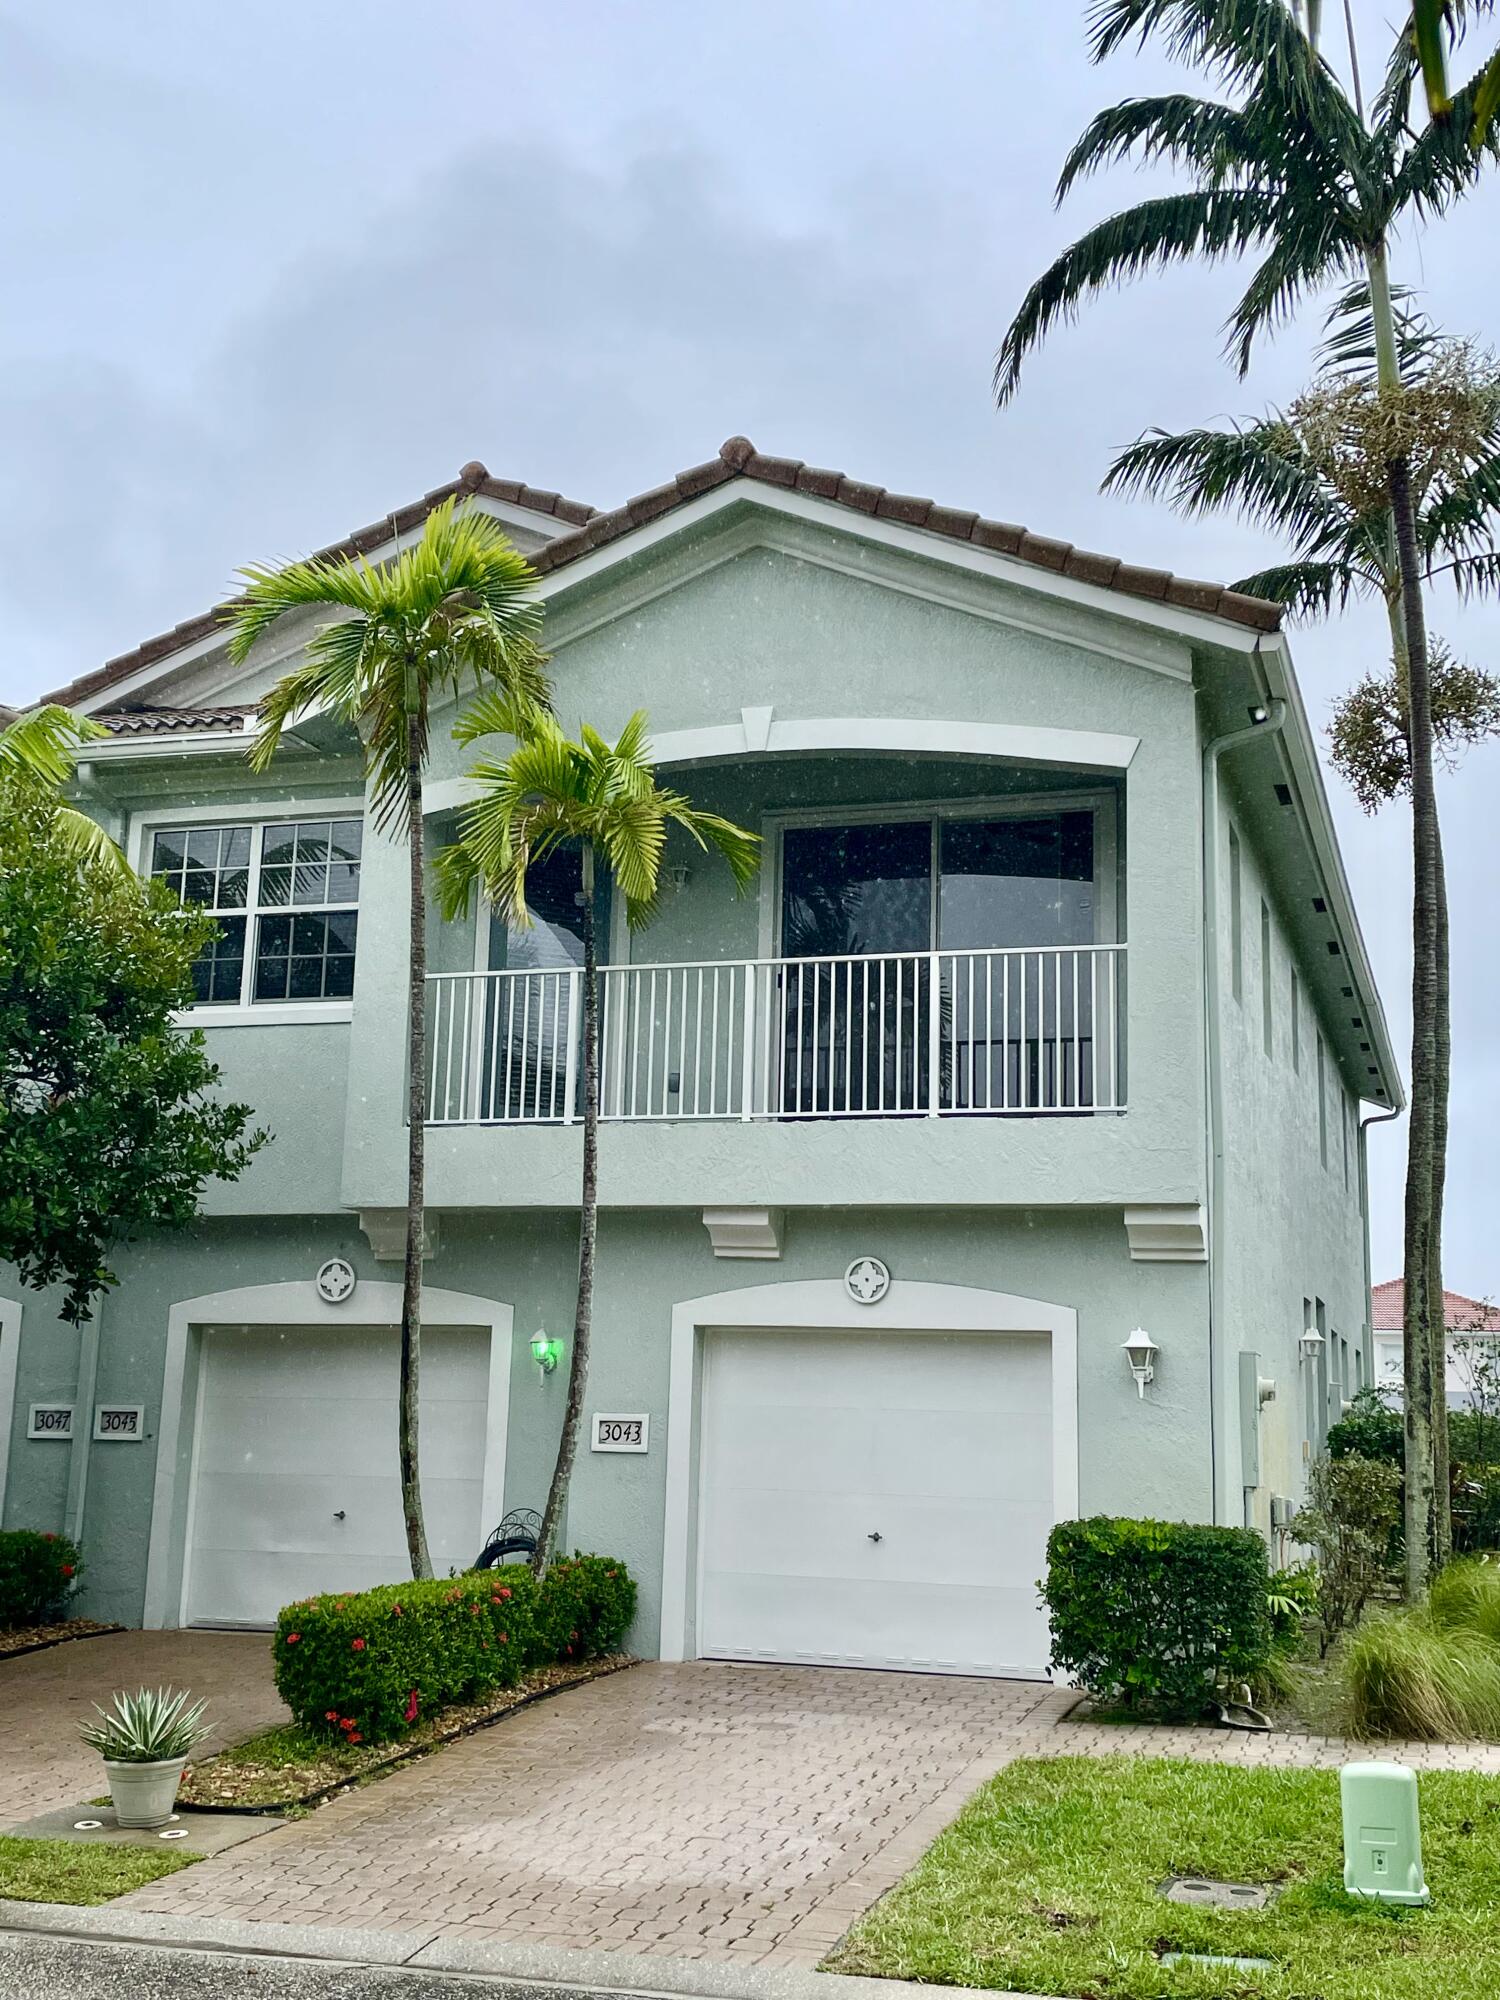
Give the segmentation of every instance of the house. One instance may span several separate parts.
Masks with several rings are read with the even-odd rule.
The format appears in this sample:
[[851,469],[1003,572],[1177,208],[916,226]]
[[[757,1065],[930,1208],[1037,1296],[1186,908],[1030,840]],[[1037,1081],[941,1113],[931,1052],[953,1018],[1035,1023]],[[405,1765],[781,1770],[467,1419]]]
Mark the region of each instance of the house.
[[[1444,1319],[1447,1338],[1446,1389],[1450,1408],[1468,1408],[1480,1383],[1476,1379],[1476,1365],[1484,1367],[1485,1375],[1500,1368],[1500,1343],[1492,1338],[1500,1333],[1500,1309],[1489,1303],[1444,1290]],[[1401,1394],[1404,1378],[1402,1344],[1404,1281],[1396,1278],[1373,1286],[1371,1296],[1371,1325],[1373,1330],[1376,1386]],[[1500,1373],[1492,1390],[1500,1389]]]
[[[500,519],[537,567],[561,715],[611,731],[647,707],[659,765],[698,803],[761,831],[766,862],[750,897],[687,847],[672,850],[660,920],[632,939],[614,911],[605,979],[601,1217],[594,1356],[566,1539],[621,1554],[642,1581],[635,1645],[643,1652],[1033,1675],[1048,1657],[1035,1588],[1054,1521],[1098,1510],[1271,1526],[1348,1390],[1370,1376],[1361,1102],[1391,1108],[1401,1088],[1278,613],[1266,604],[731,442],[716,457],[606,514],[466,466],[458,480],[340,543],[379,561],[455,490]],[[264,1625],[295,1594],[402,1574],[394,1473],[395,1335],[404,1194],[404,858],[367,815],[353,739],[323,716],[305,721],[268,779],[246,768],[256,703],[306,635],[280,628],[245,669],[227,663],[221,615],[210,610],[58,691],[111,730],[90,752],[80,791],[134,859],[222,917],[191,1020],[276,1138],[238,1185],[212,1188],[196,1230],[121,1253],[121,1283],[80,1338],[6,1283],[7,1521],[82,1530],[93,1612],[148,1624]],[[561,860],[533,879],[534,929],[516,935],[488,914],[432,928],[423,1468],[436,1562],[465,1565],[505,1511],[544,1498],[566,1383],[533,1360],[532,1335],[568,1341],[576,1270],[578,957],[576,877]],[[438,842],[466,794],[465,762],[439,726],[426,802]]]

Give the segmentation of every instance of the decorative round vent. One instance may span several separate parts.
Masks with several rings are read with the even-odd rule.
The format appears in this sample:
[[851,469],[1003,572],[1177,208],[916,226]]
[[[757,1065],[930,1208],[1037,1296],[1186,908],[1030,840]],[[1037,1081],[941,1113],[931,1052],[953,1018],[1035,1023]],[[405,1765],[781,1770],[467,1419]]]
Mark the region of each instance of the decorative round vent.
[[347,1260],[335,1257],[325,1262],[317,1272],[315,1283],[320,1298],[330,1304],[343,1304],[353,1295],[357,1284],[357,1275]]
[[891,1274],[884,1262],[872,1256],[857,1258],[846,1270],[844,1282],[850,1297],[862,1305],[874,1305],[884,1298],[890,1287]]

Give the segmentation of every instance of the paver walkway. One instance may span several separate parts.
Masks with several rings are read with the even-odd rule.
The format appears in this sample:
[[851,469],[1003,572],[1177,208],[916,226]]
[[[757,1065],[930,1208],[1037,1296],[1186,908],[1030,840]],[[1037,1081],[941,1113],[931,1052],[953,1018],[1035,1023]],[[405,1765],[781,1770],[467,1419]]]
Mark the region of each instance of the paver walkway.
[[[1208,1729],[1128,1728],[1065,1720],[1077,1696],[1036,1684],[827,1669],[698,1663],[641,1666],[566,1693],[241,1848],[130,1894],[113,1907],[192,1918],[359,1927],[497,1942],[814,1966],[868,1905],[903,1876],[976,1788],[1016,1756],[1131,1754],[1332,1767],[1371,1750],[1339,1739],[1243,1735]],[[206,1691],[211,1668],[229,1677],[238,1652],[246,1702],[273,1700],[259,1641],[204,1634],[129,1635],[160,1652],[122,1678],[174,1676]],[[1500,1769],[1500,1746],[1399,1744],[1377,1751],[1421,1768]],[[79,1656],[121,1641],[59,1649]]]
[[131,1631],[76,1641],[0,1660],[0,1828],[99,1795],[105,1790],[99,1758],[78,1738],[78,1724],[119,1690],[172,1685],[206,1699],[214,1733],[205,1743],[202,1755],[291,1718],[273,1687],[269,1635],[203,1631]]
[[1006,1759],[1008,1743],[1050,1690],[1034,1684],[839,1670],[697,1664],[640,1666],[549,1701],[244,1848],[226,1865],[214,1860],[124,1898],[117,1907],[201,1916],[414,1929],[518,1943],[614,1948],[629,1952],[816,1964],[861,1909],[901,1876],[977,1785]]

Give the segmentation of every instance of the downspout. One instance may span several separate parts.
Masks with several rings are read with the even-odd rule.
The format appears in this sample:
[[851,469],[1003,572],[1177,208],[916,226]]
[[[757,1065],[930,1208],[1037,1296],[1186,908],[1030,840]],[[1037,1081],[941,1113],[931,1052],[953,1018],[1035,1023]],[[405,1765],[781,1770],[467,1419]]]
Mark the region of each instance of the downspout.
[[1205,1054],[1207,1107],[1206,1174],[1208,1197],[1207,1243],[1209,1268],[1208,1332],[1209,1438],[1212,1522],[1219,1524],[1225,1513],[1220,1501],[1221,1419],[1220,1345],[1223,1322],[1223,1261],[1220,1254],[1224,1154],[1219,945],[1219,767],[1223,757],[1249,742],[1278,734],[1286,717],[1286,702],[1273,698],[1247,727],[1213,738],[1203,751],[1202,816],[1204,894],[1203,969],[1205,1000]]
[[1363,1361],[1366,1387],[1374,1385],[1374,1364],[1372,1330],[1369,1315],[1373,1284],[1370,1233],[1370,1216],[1367,1159],[1367,1131],[1370,1126],[1391,1121],[1400,1116],[1403,1107],[1398,1105],[1386,1111],[1370,1115],[1360,1121],[1358,1129],[1358,1168],[1363,1238],[1365,1315],[1363,1319]]
[[74,1543],[81,1543],[86,1508],[99,1351],[99,1334],[103,1303],[102,1299],[94,1305],[92,1317],[79,1326],[79,1347],[74,1396],[74,1431],[70,1446],[64,1532]]

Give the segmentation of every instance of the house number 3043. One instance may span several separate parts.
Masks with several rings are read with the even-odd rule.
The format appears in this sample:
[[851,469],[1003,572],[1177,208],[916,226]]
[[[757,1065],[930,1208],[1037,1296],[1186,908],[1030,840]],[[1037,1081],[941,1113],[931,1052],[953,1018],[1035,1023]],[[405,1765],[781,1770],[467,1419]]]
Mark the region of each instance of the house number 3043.
[[649,1448],[649,1417],[645,1415],[597,1414],[592,1419],[591,1449],[597,1452],[646,1453]]

